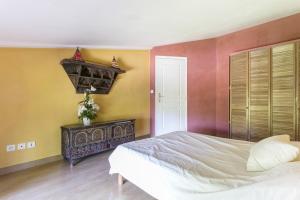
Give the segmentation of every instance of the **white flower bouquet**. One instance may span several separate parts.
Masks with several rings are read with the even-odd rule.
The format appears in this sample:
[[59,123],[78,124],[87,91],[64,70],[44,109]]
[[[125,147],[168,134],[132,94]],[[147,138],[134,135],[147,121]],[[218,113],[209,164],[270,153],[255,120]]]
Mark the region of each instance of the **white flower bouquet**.
[[92,97],[90,96],[90,92],[88,91],[84,93],[84,100],[79,103],[78,110],[78,118],[83,121],[84,125],[90,125],[90,121],[96,118],[97,116],[97,112],[98,112],[100,108],[99,107],[94,101]]

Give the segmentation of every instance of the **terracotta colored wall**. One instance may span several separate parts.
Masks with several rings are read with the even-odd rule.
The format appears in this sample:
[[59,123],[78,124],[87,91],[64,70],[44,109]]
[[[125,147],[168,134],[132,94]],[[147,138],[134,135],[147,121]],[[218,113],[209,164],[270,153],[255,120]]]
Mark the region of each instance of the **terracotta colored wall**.
[[[188,129],[189,131],[207,133],[215,133],[215,121],[216,105],[215,107],[216,100],[215,96],[216,90],[215,84],[216,82],[215,78],[216,72],[216,39],[209,39],[207,40],[199,41],[156,47],[151,50],[151,79],[150,85],[151,89],[155,89],[155,56],[178,56],[187,57],[188,61],[188,67],[187,72],[188,80],[187,84],[188,90]],[[155,102],[154,95],[151,95],[151,133],[154,133],[154,104]]]
[[222,136],[227,136],[229,127],[228,123],[229,119],[229,93],[228,89],[229,81],[229,55],[234,52],[268,45],[283,42],[300,38],[300,28],[299,24],[300,20],[300,14],[296,14],[285,18],[260,25],[247,29],[217,38],[217,59],[216,82],[216,125],[217,135]]
[[[234,52],[273,44],[283,42],[300,38],[300,14],[296,14],[291,16],[260,25],[213,39],[185,43],[156,47],[151,50],[151,88],[154,88],[154,58],[156,55],[169,56],[188,56],[188,130],[196,132],[212,132],[219,136],[228,137],[229,105],[229,55]],[[154,97],[152,94],[151,99],[151,129],[153,134],[154,126]]]

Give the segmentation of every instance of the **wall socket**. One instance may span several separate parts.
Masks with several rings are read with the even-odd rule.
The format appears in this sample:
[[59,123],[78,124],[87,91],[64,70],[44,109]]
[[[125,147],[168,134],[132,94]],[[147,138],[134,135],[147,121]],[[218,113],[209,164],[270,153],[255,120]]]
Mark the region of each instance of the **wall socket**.
[[27,148],[27,149],[31,149],[36,147],[36,142],[34,141],[30,141],[26,143],[20,143],[16,145],[14,144],[10,144],[6,146],[6,151],[9,152],[15,151],[18,150],[23,150]]
[[24,143],[19,143],[17,146],[18,151],[19,150],[23,150],[26,149],[26,144]]
[[16,145],[7,145],[6,147],[6,151],[9,152],[15,151],[16,149]]
[[36,144],[35,141],[31,141],[27,142],[27,149],[35,148]]

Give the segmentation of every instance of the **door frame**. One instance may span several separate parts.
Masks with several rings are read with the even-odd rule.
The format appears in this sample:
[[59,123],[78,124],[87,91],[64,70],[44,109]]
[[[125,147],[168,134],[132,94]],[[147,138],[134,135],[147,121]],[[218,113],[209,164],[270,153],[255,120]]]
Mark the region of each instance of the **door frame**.
[[[154,94],[154,108],[155,106],[154,113],[154,136],[158,133],[157,128],[157,122],[158,116],[157,118],[158,111],[157,113],[158,108],[157,104],[158,100],[157,89],[157,77],[158,72],[157,67],[157,60],[160,59],[177,59],[182,60],[185,62],[186,72],[186,93],[189,93],[188,92],[188,68],[187,57],[169,56],[155,56],[155,61],[154,65],[155,71],[155,78],[154,83],[155,81]],[[186,104],[186,111],[185,118],[186,130],[184,131],[187,131],[188,127],[188,106],[188,95],[186,94],[186,100],[185,98]]]

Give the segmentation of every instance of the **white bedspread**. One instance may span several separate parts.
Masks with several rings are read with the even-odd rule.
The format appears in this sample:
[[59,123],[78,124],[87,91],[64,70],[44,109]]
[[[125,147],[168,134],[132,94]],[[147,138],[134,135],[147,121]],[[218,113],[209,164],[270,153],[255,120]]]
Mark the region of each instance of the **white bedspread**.
[[119,173],[136,185],[156,198],[162,200],[208,200],[212,199],[231,200],[237,199],[250,200],[300,200],[300,162],[291,162],[277,167],[265,172],[250,172],[246,171],[246,163],[252,143],[244,141],[233,140],[192,133],[182,132],[175,132],[161,136],[128,143],[117,147],[110,157],[109,160],[111,166],[110,173]]

